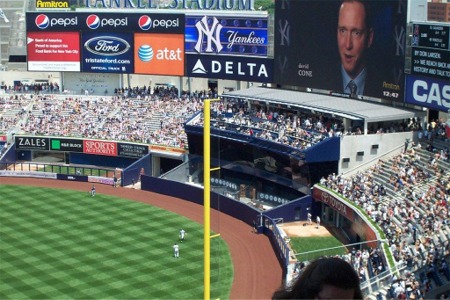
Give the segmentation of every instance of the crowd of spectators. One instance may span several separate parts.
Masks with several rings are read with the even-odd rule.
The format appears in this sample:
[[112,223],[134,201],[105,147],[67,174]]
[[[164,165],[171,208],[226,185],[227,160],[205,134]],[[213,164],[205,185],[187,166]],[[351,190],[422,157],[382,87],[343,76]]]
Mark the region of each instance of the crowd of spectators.
[[177,97],[173,88],[159,88],[149,95],[144,95],[135,98],[116,96],[88,96],[82,95],[74,97],[52,94],[31,95],[27,94],[11,95],[7,94],[0,98],[1,118],[1,133],[7,133],[11,131],[21,134],[81,137],[156,144],[181,148],[185,148],[187,138],[182,124],[196,112],[204,108],[200,98],[187,96]]
[[[338,193],[363,208],[370,218],[380,226],[385,234],[395,261],[400,265],[404,265],[406,271],[401,278],[395,279],[389,292],[388,298],[401,299],[414,297],[418,299],[431,289],[433,282],[439,286],[439,273],[444,274],[450,281],[450,275],[445,257],[449,255],[449,237],[444,235],[450,232],[449,204],[450,196],[450,167],[444,164],[443,156],[438,152],[429,152],[425,157],[418,144],[387,161],[381,160],[367,170],[348,177],[341,175],[332,174],[321,179],[319,183]],[[419,274],[414,275],[413,271],[426,269]],[[430,167],[430,161],[435,161],[435,167]]]

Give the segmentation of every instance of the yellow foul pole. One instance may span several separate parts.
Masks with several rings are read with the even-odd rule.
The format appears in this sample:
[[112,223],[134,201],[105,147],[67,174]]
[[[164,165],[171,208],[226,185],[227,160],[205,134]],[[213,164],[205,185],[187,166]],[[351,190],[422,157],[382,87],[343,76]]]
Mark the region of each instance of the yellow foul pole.
[[204,144],[203,155],[204,177],[204,300],[210,300],[210,104],[211,100],[208,99],[204,101],[204,138],[203,140]]

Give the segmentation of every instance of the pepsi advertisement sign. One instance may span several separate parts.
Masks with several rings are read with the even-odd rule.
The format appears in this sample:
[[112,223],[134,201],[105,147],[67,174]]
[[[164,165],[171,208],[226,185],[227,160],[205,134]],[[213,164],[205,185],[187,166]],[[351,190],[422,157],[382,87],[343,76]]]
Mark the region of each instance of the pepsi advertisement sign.
[[198,16],[186,16],[185,43],[185,53],[198,54],[240,55],[267,57],[268,51],[268,18],[264,16],[260,17],[213,16],[209,15],[202,15]]
[[82,72],[120,73],[133,73],[133,34],[131,33],[94,32],[83,32],[81,37],[82,51]]
[[272,82],[273,76],[273,59],[265,58],[256,58],[232,56],[192,55],[186,55],[186,76],[194,77],[223,79],[232,80],[258,82],[268,83]]
[[80,13],[76,12],[70,13],[56,13],[50,12],[40,13],[30,12],[26,14],[27,31],[102,31],[125,32],[173,33],[184,33],[184,29],[185,19],[184,14],[157,14],[127,13]]
[[450,82],[447,80],[443,80],[422,76],[407,76],[406,81],[406,95],[405,102],[408,103],[440,111],[447,112],[450,110]]

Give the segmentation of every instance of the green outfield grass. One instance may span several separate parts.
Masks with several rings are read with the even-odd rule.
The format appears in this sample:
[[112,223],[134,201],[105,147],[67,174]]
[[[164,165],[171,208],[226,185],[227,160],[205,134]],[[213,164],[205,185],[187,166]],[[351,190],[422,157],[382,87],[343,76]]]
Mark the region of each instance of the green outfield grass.
[[301,254],[296,257],[301,261],[310,260],[323,256],[341,255],[346,253],[347,251],[345,247],[337,238],[331,236],[329,237],[294,237],[290,238],[290,242],[293,249],[296,253]]
[[[90,198],[87,192],[20,186],[0,185],[0,299],[65,299],[69,298],[88,299],[110,298],[117,299],[203,299],[203,229],[201,225],[179,215],[145,204],[100,194]],[[211,298],[229,299],[233,273],[231,259],[227,245],[221,238],[213,238],[211,242]],[[177,241],[180,228],[187,230],[187,241],[180,243],[180,259],[173,258],[172,246]]]

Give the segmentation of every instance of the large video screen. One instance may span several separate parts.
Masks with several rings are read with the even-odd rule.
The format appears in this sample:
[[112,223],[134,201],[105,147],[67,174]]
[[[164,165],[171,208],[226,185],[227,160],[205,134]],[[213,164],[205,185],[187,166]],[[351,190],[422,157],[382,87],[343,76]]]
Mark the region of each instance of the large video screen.
[[31,12],[26,14],[28,65],[28,71],[65,71],[99,73],[133,73],[159,75],[184,75],[184,34],[185,18],[184,14],[113,13],[77,13]]
[[285,1],[276,1],[275,24],[275,82],[282,85],[288,85],[325,90],[350,97],[364,99],[364,96],[394,100],[404,101],[404,67],[407,1],[403,0],[364,1],[322,0],[287,0]]

